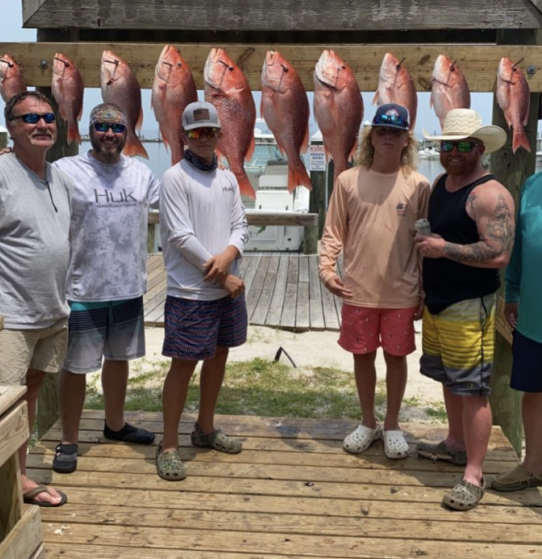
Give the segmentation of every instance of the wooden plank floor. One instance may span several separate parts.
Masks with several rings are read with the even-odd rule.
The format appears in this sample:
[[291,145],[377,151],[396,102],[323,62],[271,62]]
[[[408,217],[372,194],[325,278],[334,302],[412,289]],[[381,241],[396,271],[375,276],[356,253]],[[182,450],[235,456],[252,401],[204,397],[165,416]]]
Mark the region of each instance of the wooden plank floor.
[[[338,331],[340,327],[342,300],[334,296],[321,285],[318,275],[318,255],[278,254],[249,254],[244,256],[240,272],[246,286],[246,299],[250,324],[268,326],[297,331],[320,330],[329,330]],[[161,253],[148,255],[148,291],[144,298],[145,312],[145,325],[150,326],[164,326],[164,303],[166,295],[166,274]],[[341,273],[341,257],[337,272]]]
[[[85,410],[81,426],[78,470],[71,475],[60,475],[50,471],[54,450],[61,432],[56,424],[28,456],[29,475],[40,482],[53,483],[68,494],[69,503],[58,509],[42,509],[43,539],[50,559],[149,559],[304,559],[389,558],[464,559],[536,559],[542,556],[542,496],[536,488],[510,494],[486,493],[482,504],[471,512],[451,512],[440,506],[443,491],[459,480],[462,468],[412,457],[399,462],[386,459],[380,441],[359,457],[347,454],[341,448],[342,439],[355,424],[341,421],[301,419],[276,419],[247,416],[220,416],[216,421],[226,432],[243,438],[244,450],[236,456],[191,447],[189,437],[194,417],[183,418],[180,428],[181,457],[186,461],[187,479],[181,482],[166,482],[156,476],[154,458],[162,427],[159,413],[128,412],[128,420],[157,432],[157,443],[149,447],[107,442],[102,438],[103,412]],[[516,455],[499,428],[494,428],[485,468],[487,478],[516,464]],[[440,440],[443,428],[409,423],[403,426],[413,449],[415,440]]]

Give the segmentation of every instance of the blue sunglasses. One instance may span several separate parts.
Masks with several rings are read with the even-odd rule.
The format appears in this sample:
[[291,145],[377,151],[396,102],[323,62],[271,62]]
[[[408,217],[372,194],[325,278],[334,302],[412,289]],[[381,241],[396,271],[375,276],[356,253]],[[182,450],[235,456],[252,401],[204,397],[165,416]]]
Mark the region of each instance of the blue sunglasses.
[[23,122],[31,124],[36,124],[42,119],[48,124],[55,122],[56,118],[55,113],[46,113],[42,114],[34,113],[25,113],[27,114],[13,116],[8,120],[14,120],[19,119],[23,120]]
[[377,115],[373,120],[373,124],[380,125],[392,125],[401,127],[405,129],[409,129],[409,124],[406,119],[398,115],[389,115],[383,114],[381,115]]

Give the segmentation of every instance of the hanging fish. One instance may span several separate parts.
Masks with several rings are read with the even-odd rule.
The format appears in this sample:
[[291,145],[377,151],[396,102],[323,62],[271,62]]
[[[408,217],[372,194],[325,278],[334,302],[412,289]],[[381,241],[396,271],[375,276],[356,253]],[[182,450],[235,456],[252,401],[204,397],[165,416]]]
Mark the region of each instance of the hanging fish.
[[171,148],[171,162],[173,166],[184,158],[184,143],[181,136],[182,128],[181,118],[185,108],[189,104],[198,100],[196,87],[190,68],[176,47],[167,44],[162,51],[155,69],[155,76],[152,91],[151,104],[155,114],[165,146]]
[[456,62],[452,62],[447,56],[441,54],[437,58],[433,70],[430,103],[430,107],[433,107],[442,127],[443,127],[445,117],[449,110],[457,108],[470,108],[470,92],[466,81]]
[[254,131],[256,116],[256,110],[253,96],[246,78],[241,70],[227,54],[223,49],[213,48],[207,58],[204,70],[204,80],[205,100],[215,105],[222,128],[222,135],[217,147],[217,155],[227,159],[231,171],[236,177],[242,194],[255,199],[255,192],[244,169],[243,161],[251,159],[255,146]]
[[14,95],[27,90],[27,86],[20,68],[10,55],[6,54],[0,58],[0,94],[5,102],[9,101]]
[[514,154],[521,146],[530,153],[531,147],[524,129],[528,122],[530,106],[530,92],[529,87],[522,71],[518,65],[520,61],[514,65],[510,59],[503,57],[500,62],[498,68],[496,96],[498,104],[503,111],[508,126],[512,128],[513,133],[512,148]]
[[401,105],[407,108],[410,116],[411,130],[414,130],[416,121],[417,111],[417,93],[411,75],[403,64],[404,59],[399,62],[395,56],[390,53],[386,53],[380,68],[378,88],[373,99],[373,104],[382,105],[382,104],[393,103]]
[[305,89],[298,74],[291,64],[282,57],[278,51],[268,51],[263,65],[261,79],[262,87],[261,114],[274,135],[281,152],[287,156],[288,164],[288,188],[291,193],[297,186],[302,185],[312,190],[310,179],[300,156],[300,152],[304,153],[308,150],[309,132],[309,119],[310,113],[309,104]]
[[143,120],[143,113],[141,103],[141,90],[139,82],[126,62],[109,50],[103,50],[100,73],[101,77],[101,89],[104,102],[116,104],[124,112],[127,122],[127,139],[123,153],[128,156],[138,155],[148,159],[148,155],[136,133],[141,127]]
[[334,51],[325,49],[321,55],[316,65],[314,75],[314,112],[316,120],[322,134],[326,155],[334,160],[334,180],[346,169],[349,160],[356,150],[359,131],[363,117],[363,102],[358,84],[351,69]]
[[82,115],[83,105],[84,85],[80,74],[78,70],[71,60],[61,53],[56,53],[54,59],[51,88],[53,96],[58,104],[60,115],[67,122],[68,126],[67,139],[68,143],[75,141],[80,144],[81,140],[78,123]]

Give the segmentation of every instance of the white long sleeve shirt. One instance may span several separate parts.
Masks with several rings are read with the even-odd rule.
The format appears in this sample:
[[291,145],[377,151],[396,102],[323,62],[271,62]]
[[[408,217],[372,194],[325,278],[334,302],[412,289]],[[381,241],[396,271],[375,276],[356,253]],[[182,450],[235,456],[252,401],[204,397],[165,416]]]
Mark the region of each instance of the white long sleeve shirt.
[[[230,245],[237,248],[241,257],[248,238],[248,228],[244,208],[241,201],[237,180],[231,172],[219,169],[209,172],[198,170],[185,160],[167,170],[163,178],[160,199],[160,224],[164,261],[167,272],[168,284],[167,295],[181,298],[197,300],[213,300],[225,297],[228,293],[217,280],[205,282],[204,278],[206,271],[202,265],[212,257],[221,254]],[[239,275],[240,256],[231,265],[230,274]]]

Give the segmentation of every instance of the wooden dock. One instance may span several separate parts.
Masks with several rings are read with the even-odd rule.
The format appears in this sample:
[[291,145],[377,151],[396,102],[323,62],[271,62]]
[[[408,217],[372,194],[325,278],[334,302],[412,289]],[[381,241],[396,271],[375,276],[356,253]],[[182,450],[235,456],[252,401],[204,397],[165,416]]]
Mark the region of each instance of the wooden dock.
[[[156,448],[107,442],[102,438],[103,411],[85,411],[82,419],[78,471],[64,476],[50,471],[55,448],[60,436],[59,425],[54,426],[28,457],[29,475],[35,480],[53,484],[68,494],[69,503],[58,509],[42,509],[43,537],[48,559],[258,559],[403,559],[407,558],[444,559],[535,559],[542,556],[542,497],[537,488],[503,495],[489,491],[475,511],[453,513],[440,506],[443,491],[459,480],[462,468],[412,457],[399,462],[385,458],[380,441],[359,457],[347,454],[341,448],[343,436],[355,426],[352,422],[304,419],[274,419],[249,416],[218,416],[217,422],[226,432],[244,439],[244,452],[234,456],[191,447],[189,437],[194,417],[183,418],[180,429],[181,457],[186,461],[187,479],[179,483],[163,481],[156,474],[154,460]],[[499,428],[494,428],[485,470],[488,477],[516,464],[516,455]],[[434,425],[404,424],[413,450],[415,440],[438,440],[444,432],[435,432]],[[161,438],[161,415],[153,413],[130,412],[127,419],[157,432],[157,443]]]
[[[241,275],[246,285],[246,299],[250,324],[273,327],[295,331],[324,330],[338,331],[340,326],[342,301],[323,287],[318,276],[318,255],[278,254],[269,255],[249,254],[244,256],[241,266]],[[164,326],[164,304],[167,287],[166,274],[163,263],[162,253],[148,255],[148,291],[144,298],[145,312],[145,325],[150,326]],[[338,271],[341,275],[342,257],[338,263]]]

